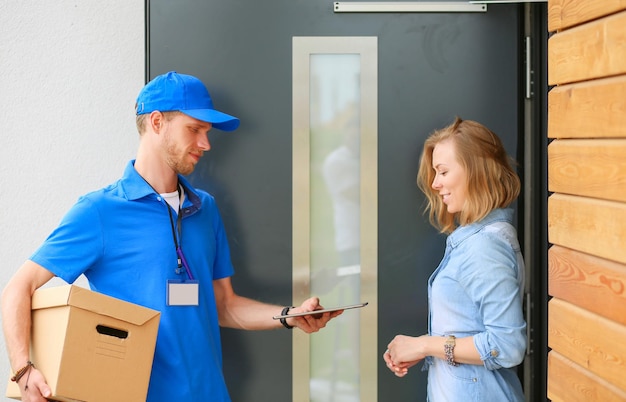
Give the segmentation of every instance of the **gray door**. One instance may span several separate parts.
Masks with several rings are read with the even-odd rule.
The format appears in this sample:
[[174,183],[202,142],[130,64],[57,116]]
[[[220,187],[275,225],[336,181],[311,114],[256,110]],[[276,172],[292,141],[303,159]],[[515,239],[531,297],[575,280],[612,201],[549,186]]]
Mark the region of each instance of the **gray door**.
[[[236,273],[232,280],[236,291],[249,297],[283,305],[293,301],[293,197],[293,37],[373,37],[377,39],[377,159],[376,300],[365,309],[375,309],[377,319],[371,328],[376,340],[367,353],[375,354],[374,376],[359,379],[361,386],[374,381],[376,393],[369,400],[425,401],[426,375],[415,367],[406,378],[396,378],[386,368],[380,357],[394,334],[420,335],[427,331],[427,278],[442,257],[445,238],[430,227],[422,213],[424,200],[415,183],[422,142],[433,129],[449,124],[456,115],[484,123],[502,137],[510,155],[518,155],[519,91],[519,9],[517,5],[491,4],[486,12],[372,13],[335,13],[332,2],[311,0],[229,1],[148,0],[148,78],[170,70],[196,75],[206,83],[217,107],[241,118],[241,127],[234,133],[211,132],[212,148],[190,178],[195,185],[215,194],[226,226]],[[294,395],[294,370],[292,333],[286,330],[253,333],[224,329],[223,334],[225,376],[234,401],[307,401],[308,395]]]

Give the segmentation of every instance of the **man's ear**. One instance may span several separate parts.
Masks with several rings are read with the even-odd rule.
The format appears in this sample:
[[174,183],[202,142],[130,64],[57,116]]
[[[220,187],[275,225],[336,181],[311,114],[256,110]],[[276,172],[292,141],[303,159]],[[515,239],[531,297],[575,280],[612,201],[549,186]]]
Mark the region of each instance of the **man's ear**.
[[149,123],[151,128],[155,133],[159,133],[162,126],[164,122],[164,118],[163,114],[159,111],[152,111],[149,117]]

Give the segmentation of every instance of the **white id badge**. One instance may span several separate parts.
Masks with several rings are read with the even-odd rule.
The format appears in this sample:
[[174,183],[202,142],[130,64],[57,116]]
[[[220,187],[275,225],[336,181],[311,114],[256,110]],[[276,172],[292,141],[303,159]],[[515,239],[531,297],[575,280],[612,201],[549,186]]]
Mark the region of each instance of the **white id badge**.
[[199,303],[199,282],[196,280],[168,280],[167,285],[167,306],[197,306]]

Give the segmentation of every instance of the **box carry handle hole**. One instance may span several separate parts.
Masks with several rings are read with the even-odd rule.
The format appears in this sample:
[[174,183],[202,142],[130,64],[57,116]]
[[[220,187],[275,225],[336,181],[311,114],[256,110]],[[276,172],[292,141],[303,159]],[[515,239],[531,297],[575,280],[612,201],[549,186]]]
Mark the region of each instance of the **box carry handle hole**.
[[103,325],[97,325],[96,328],[97,332],[101,334],[116,337],[122,339],[126,339],[128,336],[128,331],[123,330],[110,327]]

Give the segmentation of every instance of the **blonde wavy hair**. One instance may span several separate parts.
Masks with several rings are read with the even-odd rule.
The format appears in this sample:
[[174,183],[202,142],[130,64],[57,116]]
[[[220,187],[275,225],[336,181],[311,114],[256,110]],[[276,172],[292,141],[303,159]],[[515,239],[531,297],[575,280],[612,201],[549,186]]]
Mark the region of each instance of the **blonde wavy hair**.
[[[450,234],[457,227],[480,221],[494,209],[507,207],[519,196],[521,186],[519,177],[513,168],[515,161],[508,156],[499,137],[486,127],[477,122],[456,117],[454,123],[442,129],[436,130],[426,139],[421,156],[417,180],[417,185],[427,198],[425,211],[428,215],[430,223],[442,233]],[[433,150],[437,144],[449,140],[454,144],[457,160],[465,169],[467,176],[467,199],[461,211],[453,214],[448,212],[447,208],[438,192],[431,187],[436,174],[432,164]]]

